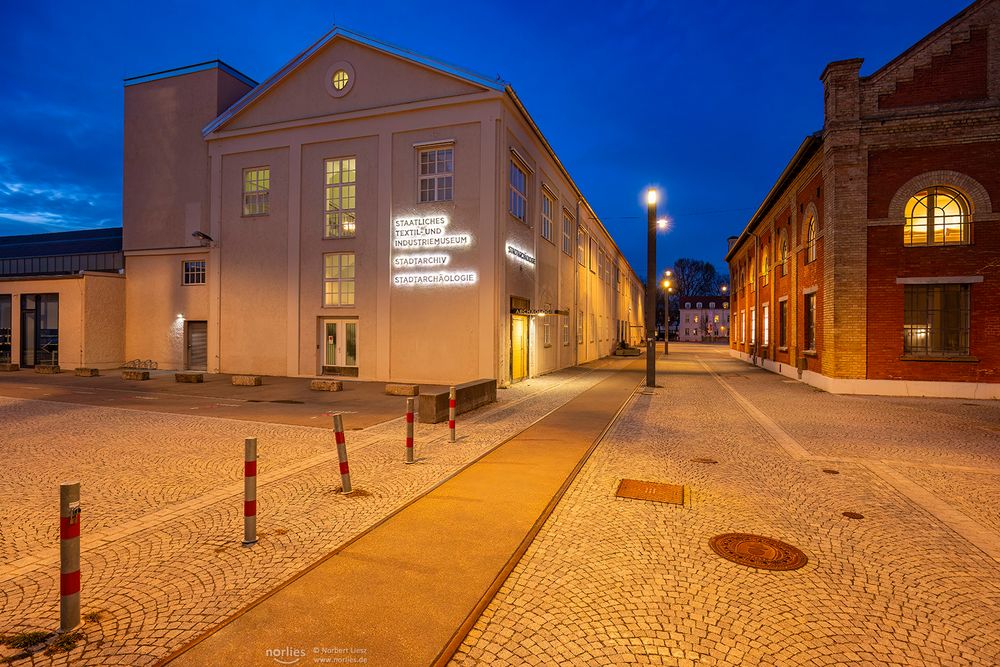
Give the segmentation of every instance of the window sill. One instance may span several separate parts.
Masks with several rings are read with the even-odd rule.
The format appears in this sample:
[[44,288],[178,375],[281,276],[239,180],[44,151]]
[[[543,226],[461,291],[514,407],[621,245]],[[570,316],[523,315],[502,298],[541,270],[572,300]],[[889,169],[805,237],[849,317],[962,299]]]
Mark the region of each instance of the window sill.
[[780,352],[787,353],[788,351],[788,347],[786,346],[780,346],[776,349]]
[[801,353],[806,357],[817,358],[819,353],[815,350],[806,350]]
[[243,214],[240,218],[255,218],[270,217],[270,212],[265,213]]
[[935,362],[958,363],[977,363],[980,361],[978,357],[969,355],[943,356],[904,355],[900,357],[900,361]]
[[340,236],[323,236],[321,240],[345,240],[350,239],[352,240],[356,238],[356,235],[344,235]]

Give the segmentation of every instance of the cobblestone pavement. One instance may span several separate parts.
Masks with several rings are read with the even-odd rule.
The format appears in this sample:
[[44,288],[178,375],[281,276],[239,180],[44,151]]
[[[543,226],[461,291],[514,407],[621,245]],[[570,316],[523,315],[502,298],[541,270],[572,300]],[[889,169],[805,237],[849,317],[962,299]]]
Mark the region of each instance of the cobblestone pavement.
[[[452,662],[456,665],[644,664],[773,665],[881,664],[1000,665],[1000,536],[997,509],[1000,486],[1000,404],[993,402],[834,396],[728,358],[710,346],[674,345],[654,396],[637,396],[582,470],[517,567],[471,631]],[[810,560],[802,569],[784,572],[759,570],[726,561],[709,549],[708,538],[728,532],[756,533],[802,548]],[[622,478],[682,484],[690,491],[684,507],[614,497]],[[860,521],[843,517],[845,510],[864,514]],[[718,464],[695,463],[697,457],[718,460]]]
[[[78,646],[69,652],[15,659],[13,664],[140,665],[151,663],[221,621],[568,400],[607,376],[615,361],[593,369],[572,369],[501,390],[498,404],[459,417],[459,443],[447,443],[447,425],[417,425],[417,465],[402,464],[404,424],[401,418],[347,434],[355,494],[348,498],[338,493],[340,479],[330,431],[323,429],[4,398],[0,398],[0,448],[4,461],[0,468],[0,635],[58,627],[58,483],[72,478],[82,482],[82,611],[86,619]],[[253,548],[242,548],[242,438],[259,438],[258,542]],[[18,652],[0,646],[0,662]]]

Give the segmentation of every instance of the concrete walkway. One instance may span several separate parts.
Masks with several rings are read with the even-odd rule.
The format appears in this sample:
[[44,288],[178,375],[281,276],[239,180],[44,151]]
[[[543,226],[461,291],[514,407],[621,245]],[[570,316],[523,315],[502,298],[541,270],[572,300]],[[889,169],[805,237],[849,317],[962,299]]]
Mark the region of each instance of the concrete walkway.
[[589,454],[642,379],[641,362],[622,362],[621,371],[565,404],[458,474],[178,654],[166,658],[173,665],[238,664],[244,665],[313,664],[427,665],[447,661],[514,566]]

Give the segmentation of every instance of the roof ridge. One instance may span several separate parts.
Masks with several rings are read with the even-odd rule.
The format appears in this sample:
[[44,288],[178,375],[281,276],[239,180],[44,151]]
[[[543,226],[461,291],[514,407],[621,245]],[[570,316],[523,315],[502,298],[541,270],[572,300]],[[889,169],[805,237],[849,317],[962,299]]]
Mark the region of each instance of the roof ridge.
[[499,76],[493,79],[469,69],[439,60],[368,36],[334,24],[331,29],[232,105],[202,129],[202,134],[206,136],[220,128],[309,60],[321,49],[336,37],[341,37],[382,52],[463,80],[476,85],[502,92],[508,86]]

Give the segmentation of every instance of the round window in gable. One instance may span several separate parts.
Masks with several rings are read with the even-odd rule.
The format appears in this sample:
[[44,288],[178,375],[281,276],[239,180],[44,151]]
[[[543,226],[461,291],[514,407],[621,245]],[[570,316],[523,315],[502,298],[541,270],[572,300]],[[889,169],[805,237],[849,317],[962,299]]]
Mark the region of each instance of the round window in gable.
[[356,79],[354,68],[348,62],[342,61],[332,64],[327,70],[325,83],[327,91],[332,97],[342,97],[348,94],[351,90]]

